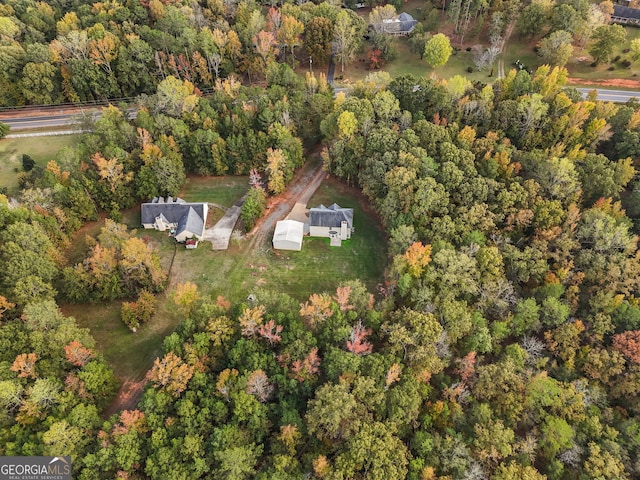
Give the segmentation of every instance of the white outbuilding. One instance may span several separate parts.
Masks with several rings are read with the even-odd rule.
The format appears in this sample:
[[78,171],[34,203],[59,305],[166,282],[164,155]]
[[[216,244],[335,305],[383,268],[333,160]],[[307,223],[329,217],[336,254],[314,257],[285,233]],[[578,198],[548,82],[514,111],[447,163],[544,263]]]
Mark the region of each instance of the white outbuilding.
[[301,251],[302,243],[304,232],[304,224],[301,222],[293,220],[285,220],[277,222],[273,238],[273,249]]

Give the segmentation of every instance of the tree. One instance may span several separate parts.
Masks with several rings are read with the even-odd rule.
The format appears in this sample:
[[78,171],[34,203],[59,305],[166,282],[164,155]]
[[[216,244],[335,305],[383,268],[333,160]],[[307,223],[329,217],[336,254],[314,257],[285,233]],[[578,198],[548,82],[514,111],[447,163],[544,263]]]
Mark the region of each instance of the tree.
[[640,331],[626,331],[626,332],[619,334],[613,336],[613,348],[624,355],[635,364],[640,364]]
[[427,64],[433,68],[445,65],[453,51],[449,38],[445,35],[440,33],[435,35],[426,42],[423,58],[427,63]]
[[394,19],[397,15],[395,6],[391,4],[387,4],[380,6],[375,6],[369,14],[369,23],[373,28],[375,32],[380,33],[385,33],[385,20],[389,20]]
[[352,22],[352,17],[347,10],[341,10],[337,17],[334,26],[334,38],[333,42],[336,50],[336,59],[340,62],[341,68],[341,72],[344,72],[344,67],[345,63],[352,61],[360,45],[359,37],[355,27]]
[[291,57],[291,65],[293,69],[295,66],[295,56],[294,51],[295,47],[299,45],[300,41],[300,37],[304,30],[304,24],[291,15],[282,15],[282,22],[280,27],[275,34],[278,41],[286,46],[290,49]]
[[495,474],[491,478],[491,480],[545,480],[547,479],[546,475],[543,475],[537,471],[534,467],[528,466],[523,466],[511,460],[508,464],[501,463],[496,470]]
[[[58,95],[56,95],[57,86],[56,75],[58,72],[55,66],[48,62],[43,62],[39,63],[29,62],[23,67],[20,83],[23,97],[30,103],[35,104],[50,104],[59,99]],[[0,132],[0,138],[2,137]]]
[[37,378],[38,376],[35,367],[36,367],[37,355],[34,353],[30,353],[28,354],[21,354],[16,357],[10,369],[12,371],[18,373],[18,378]]
[[315,63],[322,65],[326,63],[331,53],[331,43],[333,39],[333,22],[327,18],[319,16],[309,21],[305,27],[305,31],[303,44],[307,52]]
[[275,149],[269,148],[267,151],[267,167],[266,167],[268,174],[268,189],[274,194],[282,193],[286,188],[285,181],[284,170],[286,166],[286,161],[284,153],[281,149]]
[[84,347],[80,341],[74,340],[65,346],[65,354],[66,360],[70,363],[75,366],[84,367],[87,363],[93,359],[95,355],[92,350]]
[[155,384],[156,388],[162,388],[175,398],[179,397],[182,392],[186,389],[189,381],[193,375],[194,371],[193,366],[188,365],[179,357],[172,352],[168,352],[162,359],[156,358],[153,366],[148,375],[149,380]]
[[0,139],[5,137],[8,133],[10,129],[10,128],[8,125],[1,122],[0,123]]
[[117,158],[113,158],[107,161],[98,151],[91,158],[98,171],[100,178],[106,182],[111,193],[121,192],[121,189],[133,180],[134,172],[124,173],[124,165]]
[[172,295],[172,300],[175,305],[183,316],[188,318],[195,307],[200,298],[197,285],[191,282],[185,282],[177,285],[175,290]]
[[350,438],[359,428],[364,419],[361,412],[362,408],[345,383],[335,384],[326,384],[316,390],[315,397],[309,401],[305,420],[310,435],[317,436],[320,440],[339,441]]
[[262,370],[257,370],[252,372],[247,379],[247,385],[246,390],[248,394],[256,396],[261,402],[265,402],[272,396],[275,387],[270,383],[266,373]]
[[631,158],[621,159],[614,163],[603,155],[587,154],[584,158],[576,163],[576,168],[582,185],[583,195],[583,202],[588,207],[592,206],[595,202],[601,198],[611,198],[618,201],[620,194],[628,184],[634,177],[636,173]]
[[626,33],[623,27],[614,23],[613,25],[602,25],[596,29],[592,37],[593,43],[589,50],[589,52],[593,57],[595,63],[608,62],[616,46],[624,42],[626,37]]
[[254,226],[257,220],[263,216],[266,206],[266,194],[263,188],[254,188],[250,188],[241,210],[241,216],[245,231],[250,231]]
[[357,355],[363,355],[370,354],[372,351],[373,345],[367,341],[367,337],[372,333],[372,329],[363,327],[362,323],[360,320],[352,329],[349,339],[347,342],[347,350]]
[[323,322],[333,314],[331,307],[331,297],[326,294],[312,294],[309,299],[304,304],[300,304],[300,314],[312,328],[314,328]]
[[632,39],[630,43],[630,49],[631,55],[633,60],[636,61],[640,59],[640,39]]
[[565,65],[569,59],[573,51],[572,40],[572,36],[568,31],[560,30],[552,33],[548,36],[542,39],[540,43],[539,54],[543,59],[546,62],[552,65],[561,67]]
[[392,313],[390,320],[382,325],[381,330],[385,335],[393,352],[401,353],[403,358],[410,365],[424,369],[430,373],[436,373],[442,368],[442,364],[436,353],[436,343],[439,339],[442,332],[442,327],[432,314],[422,313],[404,308]]
[[335,463],[335,469],[342,474],[344,478],[358,478],[362,475],[371,480],[400,480],[406,478],[409,453],[406,446],[391,430],[387,425],[379,422],[366,422],[362,427],[347,444],[346,451],[337,457]]
[[140,169],[136,179],[137,183],[138,193],[140,197],[149,199],[158,196],[177,196],[181,187],[184,183],[186,176],[179,148],[172,137],[164,139],[157,145],[149,143],[143,146],[142,153],[140,156],[144,164]]
[[269,64],[273,62],[278,53],[277,44],[275,36],[272,32],[261,31],[253,38],[254,48],[262,61],[261,68],[262,72],[265,73]]
[[162,112],[174,117],[179,117],[184,113],[192,111],[198,103],[198,97],[195,93],[195,87],[190,81],[182,81],[172,76],[168,76],[158,85],[154,105],[158,112]]
[[136,301],[137,302],[122,302],[121,317],[124,323],[134,332],[142,325],[146,323],[151,319],[155,312],[155,307],[156,301],[154,295],[146,290],[141,290]]

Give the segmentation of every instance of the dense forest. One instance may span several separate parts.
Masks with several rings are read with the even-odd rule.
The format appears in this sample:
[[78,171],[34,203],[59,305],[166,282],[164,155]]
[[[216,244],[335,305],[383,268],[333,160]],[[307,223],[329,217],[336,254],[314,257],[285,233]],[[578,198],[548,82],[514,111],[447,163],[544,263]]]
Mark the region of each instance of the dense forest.
[[[8,0],[0,8],[0,103],[14,105],[140,95],[135,119],[124,107],[108,106],[99,119],[88,118],[79,146],[63,150],[44,167],[20,173],[20,194],[0,197],[0,455],[72,455],[75,478],[356,479],[395,480],[631,479],[640,477],[640,254],[637,241],[640,193],[634,162],[640,154],[640,107],[634,102],[618,106],[583,97],[567,84],[567,71],[560,67],[513,71],[488,86],[459,77],[443,80],[373,73],[346,94],[336,94],[322,74],[296,75],[296,48],[313,53],[315,65],[327,60],[341,27],[358,40],[342,53],[346,62],[359,48],[366,25],[355,13],[328,3],[274,6],[228,1],[35,2]],[[126,300],[122,317],[132,329],[152,320],[156,295],[167,287],[167,279],[153,248],[120,223],[122,210],[154,196],[176,196],[188,175],[250,174],[254,181],[242,213],[246,228],[263,214],[265,196],[281,193],[319,141],[326,170],[363,191],[388,231],[388,271],[383,291],[369,292],[360,281],[339,282],[332,291],[315,293],[302,303],[267,289],[237,305],[184,284],[171,295],[183,321],[165,340],[137,408],[102,417],[117,388],[117,379],[89,333],[59,311],[57,303]],[[517,3],[449,2],[448,12],[460,36],[475,23],[504,16],[503,28],[523,10],[517,25],[521,33],[569,31],[575,41],[595,12],[584,1]],[[79,262],[70,262],[65,253],[79,227],[103,214],[109,216]],[[419,28],[412,44],[429,41]],[[558,25],[570,13],[574,24]]]

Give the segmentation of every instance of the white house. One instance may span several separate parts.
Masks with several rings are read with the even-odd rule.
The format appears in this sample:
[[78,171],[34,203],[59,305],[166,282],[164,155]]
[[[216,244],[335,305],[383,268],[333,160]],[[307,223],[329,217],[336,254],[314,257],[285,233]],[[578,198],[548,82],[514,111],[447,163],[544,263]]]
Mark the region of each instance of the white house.
[[183,242],[190,238],[194,237],[201,240],[204,233],[208,211],[208,203],[187,203],[183,199],[168,197],[166,200],[162,197],[157,197],[152,200],[141,205],[141,222],[144,228],[148,229],[152,228],[161,231],[169,230],[173,232],[175,239],[179,242]]
[[285,220],[277,222],[273,238],[273,249],[301,251],[302,243],[304,232],[304,224],[301,222],[293,220]]
[[309,209],[309,224],[310,236],[315,237],[327,237],[333,239],[346,240],[350,238],[353,231],[353,208],[343,208],[335,203],[327,208],[323,205]]

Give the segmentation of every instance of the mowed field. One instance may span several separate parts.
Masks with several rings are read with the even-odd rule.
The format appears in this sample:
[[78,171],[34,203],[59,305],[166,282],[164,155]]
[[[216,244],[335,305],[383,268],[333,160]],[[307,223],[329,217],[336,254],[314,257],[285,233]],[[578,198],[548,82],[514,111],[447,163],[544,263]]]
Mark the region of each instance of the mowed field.
[[23,172],[22,161],[22,155],[26,154],[32,157],[38,168],[45,168],[48,162],[55,159],[57,154],[62,148],[75,145],[78,141],[80,137],[79,135],[59,135],[53,136],[0,139],[0,188],[5,188],[9,194],[17,192],[19,187],[18,181],[20,172]]

